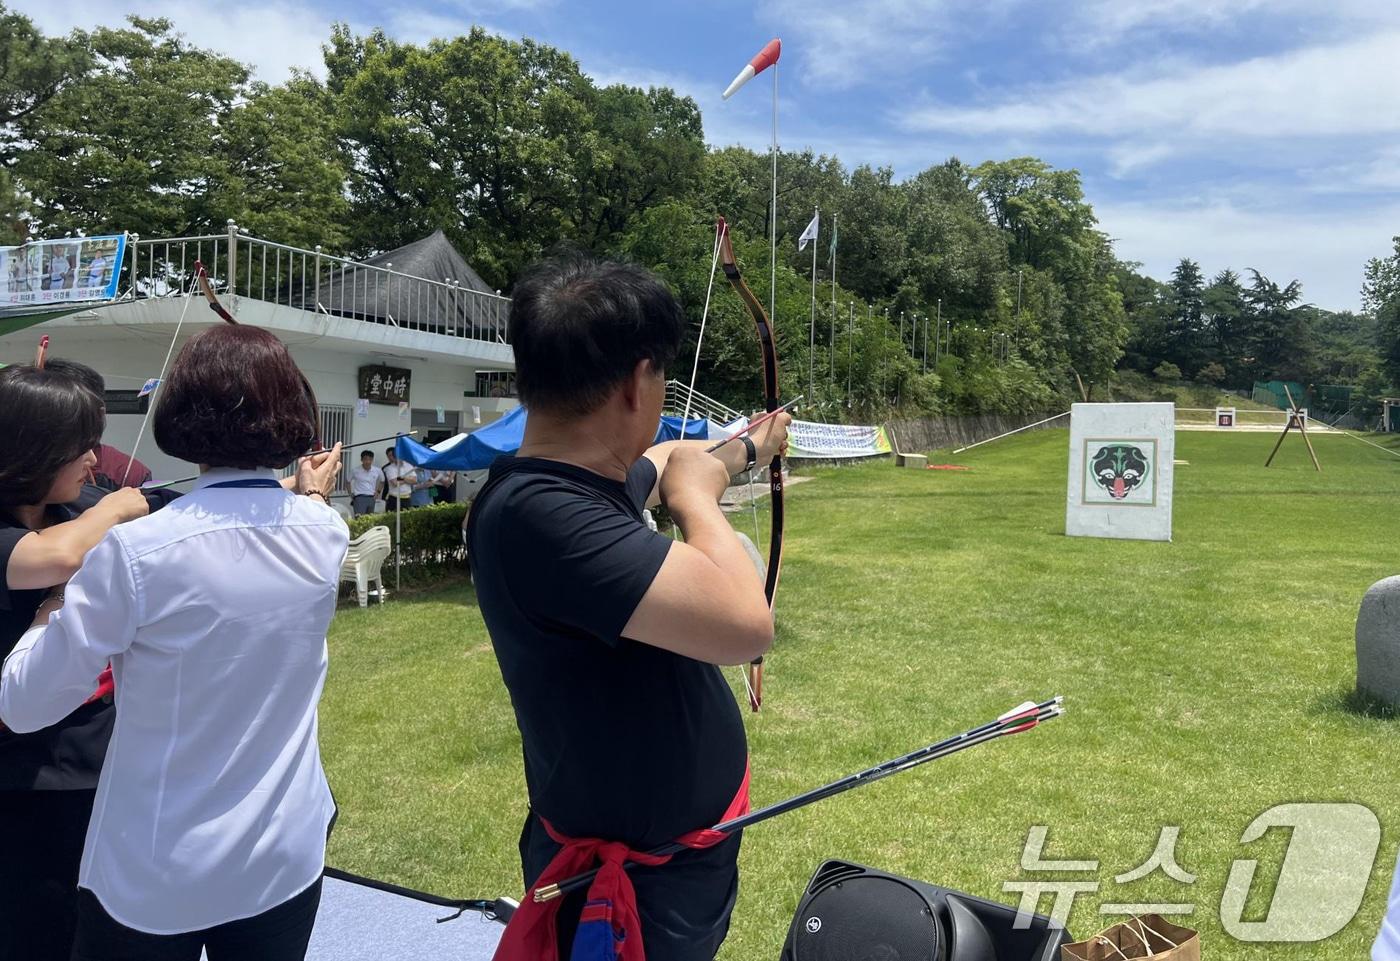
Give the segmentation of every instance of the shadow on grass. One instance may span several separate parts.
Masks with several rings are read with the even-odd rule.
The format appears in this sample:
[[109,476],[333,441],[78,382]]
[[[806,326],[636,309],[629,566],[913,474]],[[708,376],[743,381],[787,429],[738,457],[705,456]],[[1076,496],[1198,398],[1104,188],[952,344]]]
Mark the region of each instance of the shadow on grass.
[[[464,604],[475,606],[477,602],[473,584],[466,570],[446,573],[432,578],[416,578],[412,582],[406,581],[398,588],[394,589],[392,571],[385,569],[384,578],[388,598],[383,607],[441,602],[446,594],[460,594],[460,601]],[[341,586],[337,601],[337,612],[358,608],[353,583],[345,582]],[[375,597],[371,596],[367,609],[372,610],[381,606]]]
[[1400,720],[1400,708],[1349,686],[1322,694],[1314,703],[1315,712],[1327,714],[1340,713],[1363,718],[1388,721]]

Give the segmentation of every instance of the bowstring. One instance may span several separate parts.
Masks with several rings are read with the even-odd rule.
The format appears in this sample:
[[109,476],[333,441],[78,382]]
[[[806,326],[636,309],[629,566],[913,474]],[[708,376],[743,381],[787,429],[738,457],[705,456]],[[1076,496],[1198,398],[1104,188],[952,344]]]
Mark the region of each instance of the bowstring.
[[712,263],[695,354],[693,363],[692,374],[687,390],[686,402],[684,406],[681,424],[681,438],[684,439],[698,372],[698,365],[717,269],[723,231],[728,228],[717,224],[712,252]]
[[[723,235],[728,226],[717,224],[712,252],[712,262],[692,369],[692,376],[687,387],[686,400],[683,410],[680,430],[681,438],[684,439],[694,394],[694,387],[698,374],[698,364],[716,276]],[[754,692],[748,676],[748,665],[738,665],[746,694],[751,704],[754,698]],[[751,505],[753,509],[756,537],[758,532],[756,506],[753,499],[753,475],[749,471],[749,489]],[[673,538],[679,532],[673,524]]]
[[184,304],[180,313],[174,333],[158,374],[156,385],[149,394],[148,409],[144,416],[119,486],[124,488],[132,466],[136,458],[154,406],[155,396],[163,386],[166,371],[171,359],[199,277],[199,273],[197,269],[190,282],[189,289],[184,291]]

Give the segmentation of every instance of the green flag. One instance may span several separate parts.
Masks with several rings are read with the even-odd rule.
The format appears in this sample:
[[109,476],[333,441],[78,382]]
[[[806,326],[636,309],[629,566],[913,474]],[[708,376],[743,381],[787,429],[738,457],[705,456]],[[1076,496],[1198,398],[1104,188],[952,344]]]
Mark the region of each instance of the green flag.
[[831,241],[829,247],[829,263],[833,262],[836,255],[838,239],[838,221],[833,217],[833,224]]

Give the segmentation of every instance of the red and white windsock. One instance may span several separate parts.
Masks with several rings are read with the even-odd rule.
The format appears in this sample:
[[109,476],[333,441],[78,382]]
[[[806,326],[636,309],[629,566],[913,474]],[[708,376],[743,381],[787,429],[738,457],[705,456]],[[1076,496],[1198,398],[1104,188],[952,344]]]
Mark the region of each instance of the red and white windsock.
[[781,54],[781,39],[775,38],[766,45],[739,73],[725,90],[722,98],[727,99],[745,84],[759,73],[778,62]]

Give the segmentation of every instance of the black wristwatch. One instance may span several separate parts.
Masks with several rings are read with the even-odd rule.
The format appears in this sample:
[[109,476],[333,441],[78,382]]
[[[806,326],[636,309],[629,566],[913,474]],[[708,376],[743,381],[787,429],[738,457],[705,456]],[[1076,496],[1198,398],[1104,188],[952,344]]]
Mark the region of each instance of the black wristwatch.
[[756,461],[756,447],[754,443],[748,435],[741,435],[739,438],[743,443],[746,449],[746,455],[747,463],[740,473],[747,473],[755,467]]

